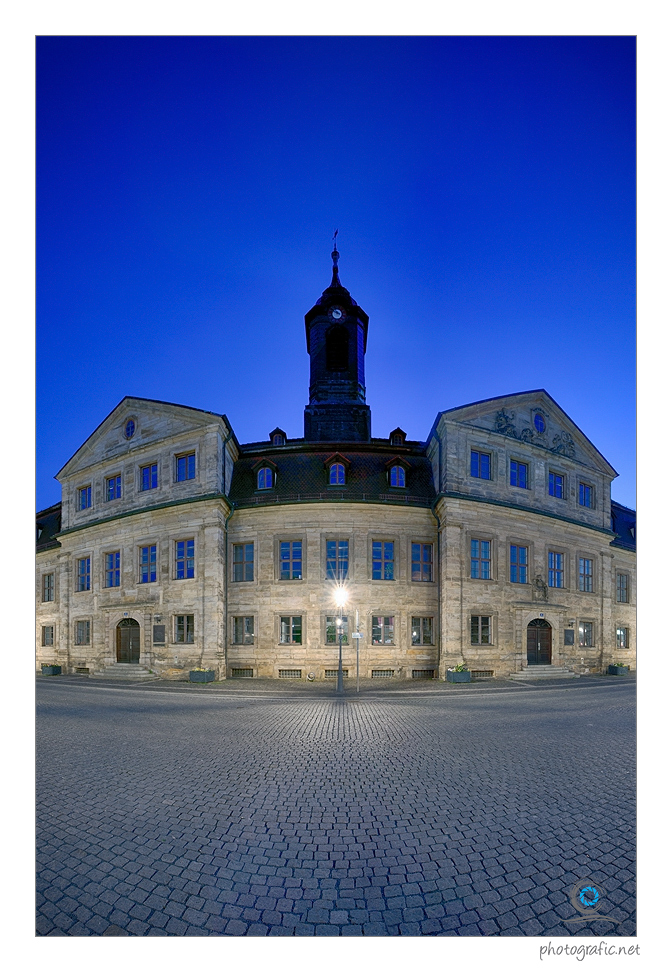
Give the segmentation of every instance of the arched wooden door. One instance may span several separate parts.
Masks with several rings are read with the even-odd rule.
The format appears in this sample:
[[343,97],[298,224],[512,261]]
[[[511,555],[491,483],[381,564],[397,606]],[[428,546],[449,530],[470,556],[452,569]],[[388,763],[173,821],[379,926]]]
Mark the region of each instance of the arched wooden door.
[[551,665],[552,631],[550,624],[543,619],[536,618],[530,622],[527,629],[527,665]]
[[140,656],[140,627],[137,621],[128,617],[119,622],[116,630],[117,646],[117,662],[122,663],[139,664]]

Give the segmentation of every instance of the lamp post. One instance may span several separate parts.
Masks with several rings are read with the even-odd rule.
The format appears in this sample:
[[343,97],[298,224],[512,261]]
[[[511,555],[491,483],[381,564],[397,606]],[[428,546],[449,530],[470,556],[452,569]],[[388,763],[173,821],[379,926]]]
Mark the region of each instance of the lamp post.
[[335,599],[339,612],[336,622],[338,633],[339,654],[338,663],[337,694],[342,696],[344,693],[342,655],[343,627],[343,607],[347,599],[347,594],[343,588],[339,588],[336,593]]

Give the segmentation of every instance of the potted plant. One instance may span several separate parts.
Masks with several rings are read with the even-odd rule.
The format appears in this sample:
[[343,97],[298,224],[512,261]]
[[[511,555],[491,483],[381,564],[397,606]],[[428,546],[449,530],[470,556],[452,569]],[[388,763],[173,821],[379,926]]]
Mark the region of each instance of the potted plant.
[[623,676],[627,675],[629,668],[625,664],[621,662],[617,662],[608,666],[608,675],[619,675]]
[[214,670],[201,668],[190,670],[189,677],[190,682],[203,683],[213,682],[215,678],[215,674]]
[[50,664],[42,664],[41,667],[42,675],[52,676],[53,675],[61,675],[62,670],[60,665]]
[[453,683],[464,682],[471,682],[471,673],[467,666],[463,664],[459,664],[453,668],[446,671],[446,680]]

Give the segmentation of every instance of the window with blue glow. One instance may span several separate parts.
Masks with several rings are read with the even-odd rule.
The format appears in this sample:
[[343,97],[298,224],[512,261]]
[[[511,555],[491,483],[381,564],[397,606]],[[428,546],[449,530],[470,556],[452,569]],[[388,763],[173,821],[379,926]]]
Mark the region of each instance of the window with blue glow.
[[176,482],[191,480],[195,478],[195,454],[194,452],[176,457],[176,469],[175,476]]
[[394,541],[372,541],[372,579],[377,580],[394,580]]
[[510,462],[510,485],[513,486],[526,489],[528,484],[528,468],[527,464],[512,460]]
[[140,548],[140,582],[145,583],[156,582],[156,545],[150,545]]
[[194,539],[175,541],[175,579],[186,579],[194,577]]
[[471,477],[489,480],[491,478],[490,474],[491,466],[491,458],[490,454],[472,450],[471,453]]
[[281,541],[279,546],[280,558],[280,580],[291,580],[302,579],[302,540],[295,540],[293,541]]
[[412,581],[423,582],[433,582],[433,545],[430,543],[412,543]]
[[89,556],[78,560],[77,563],[77,592],[90,591],[91,575],[91,560]]
[[141,490],[143,491],[158,488],[158,463],[153,463],[141,468]]
[[349,541],[346,539],[335,539],[326,541],[326,573],[327,579],[341,581],[347,579],[349,564]]
[[491,542],[478,539],[471,539],[471,579],[490,579],[491,575]]
[[110,477],[106,479],[106,501],[110,501],[121,497],[122,493],[122,484],[121,475],[115,475],[117,476]]
[[343,463],[337,462],[330,465],[329,470],[329,485],[345,485],[345,467]]
[[579,482],[579,505],[590,508],[593,508],[593,487],[584,483]]
[[92,503],[91,485],[84,486],[78,490],[78,506],[79,510],[84,510],[91,507]]
[[558,498],[564,498],[564,476],[549,471],[548,486],[548,491],[550,496]]
[[528,548],[524,546],[510,545],[510,582],[525,584],[527,583],[528,559]]
[[257,489],[270,489],[273,485],[273,473],[270,467],[264,467],[259,469],[257,475]]
[[564,588],[564,554],[559,552],[549,551],[548,556],[548,587],[555,588]]
[[105,586],[109,588],[120,586],[120,551],[110,553],[106,554],[106,563]]
[[405,471],[404,466],[396,465],[391,467],[390,472],[390,487],[405,487]]

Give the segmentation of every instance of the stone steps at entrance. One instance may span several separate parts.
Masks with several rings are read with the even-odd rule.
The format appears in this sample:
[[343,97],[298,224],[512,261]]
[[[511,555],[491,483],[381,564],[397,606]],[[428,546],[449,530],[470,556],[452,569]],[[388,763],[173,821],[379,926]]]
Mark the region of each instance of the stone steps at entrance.
[[158,679],[158,675],[137,664],[117,663],[100,670],[93,673],[96,678],[128,679],[141,680],[149,680]]
[[510,679],[520,680],[524,681],[534,679],[563,678],[579,678],[580,676],[575,673],[570,669],[553,665],[529,665],[521,671],[510,675]]

